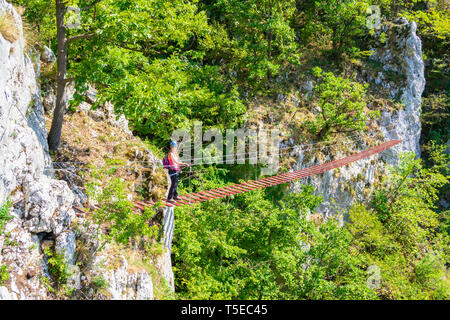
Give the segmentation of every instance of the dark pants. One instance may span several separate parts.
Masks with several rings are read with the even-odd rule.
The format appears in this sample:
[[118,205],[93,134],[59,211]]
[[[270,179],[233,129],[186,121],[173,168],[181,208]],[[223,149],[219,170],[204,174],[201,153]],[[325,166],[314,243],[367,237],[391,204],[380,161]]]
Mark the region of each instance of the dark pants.
[[178,185],[179,171],[169,170],[170,180],[171,178],[171,184],[168,195],[168,200],[172,199],[174,197],[178,197],[177,187]]

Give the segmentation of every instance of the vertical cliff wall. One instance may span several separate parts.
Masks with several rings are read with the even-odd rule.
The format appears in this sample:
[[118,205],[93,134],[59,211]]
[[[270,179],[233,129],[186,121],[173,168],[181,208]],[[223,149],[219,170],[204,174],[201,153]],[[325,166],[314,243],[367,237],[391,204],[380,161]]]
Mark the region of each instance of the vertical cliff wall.
[[6,36],[0,32],[0,204],[4,204],[8,198],[15,205],[11,212],[12,218],[5,227],[5,234],[0,236],[0,263],[8,266],[10,277],[8,288],[2,287],[2,298],[36,299],[46,297],[46,290],[39,280],[39,276],[45,272],[46,266],[41,260],[41,244],[48,238],[52,238],[57,249],[67,255],[68,262],[72,260],[75,244],[71,235],[70,225],[74,215],[72,208],[73,195],[65,182],[54,180],[43,173],[51,166],[46,139],[45,122],[39,87],[36,81],[36,75],[31,58],[24,52],[24,43],[21,18],[10,4],[0,0],[0,16],[6,16],[13,22],[10,32],[15,34]]
[[46,166],[50,166],[50,159],[48,155],[48,150],[42,104],[40,98],[40,92],[36,80],[32,61],[29,56],[24,54],[24,45],[21,19],[11,5],[2,0],[0,0],[0,15],[7,15],[15,20],[16,27],[13,31],[18,33],[16,41],[10,43],[0,32],[0,203],[3,203],[6,199],[17,187],[23,183],[27,175],[37,178],[42,175]]
[[[83,227],[90,222],[86,219],[76,217],[72,207],[75,197],[65,181],[53,179],[51,159],[48,150],[45,120],[39,85],[37,81],[39,60],[33,62],[25,48],[21,19],[12,5],[4,0],[0,0],[0,16],[7,16],[13,23],[7,34],[0,31],[0,207],[10,200],[13,204],[9,214],[13,217],[6,224],[5,229],[0,234],[0,266],[6,266],[9,279],[0,285],[0,299],[47,299],[56,297],[47,289],[50,276],[45,256],[43,252],[44,248],[50,247],[63,256],[72,274],[68,282],[69,288],[80,291],[91,275],[101,274],[107,280],[105,299],[154,299],[152,277],[144,270],[130,267],[122,253],[113,255],[107,250],[96,252],[98,248],[98,229]],[[77,241],[86,244],[96,263],[85,270],[81,270],[75,265],[77,245]],[[87,291],[87,296],[78,296],[82,298],[98,298]],[[117,258],[121,262],[104,267]]]
[[[404,107],[399,110],[386,109],[381,111],[381,116],[376,125],[376,129],[382,136],[375,136],[375,141],[379,143],[391,139],[399,139],[405,142],[382,153],[341,168],[308,178],[297,183],[293,189],[297,190],[303,184],[312,183],[316,188],[316,192],[324,197],[324,202],[318,211],[326,216],[335,214],[340,211],[346,211],[354,201],[366,201],[373,188],[374,184],[385,170],[386,164],[395,165],[398,161],[400,152],[413,151],[419,156],[420,152],[419,140],[421,131],[420,113],[421,97],[425,84],[421,40],[416,34],[416,24],[405,19],[399,19],[392,24],[384,26],[378,33],[379,36],[383,31],[386,35],[386,41],[379,40],[370,59],[381,67],[374,77],[368,70],[364,70],[362,76],[388,92],[391,99],[403,103]],[[301,151],[294,153],[298,158],[295,170],[312,166],[330,159],[330,154],[325,153],[320,156],[324,157],[319,160],[317,155],[305,160],[304,155]],[[359,139],[353,146],[353,151],[360,151],[368,147],[366,141]],[[344,153],[332,154],[335,159],[348,155]]]
[[[378,73],[375,79],[370,79],[378,85],[389,91],[391,98],[399,100],[405,107],[401,110],[392,112],[388,111],[382,112],[379,127],[386,137],[392,139],[400,139],[404,141],[400,146],[386,153],[396,160],[398,157],[398,153],[404,151],[413,151],[420,157],[420,147],[419,143],[421,131],[421,124],[420,120],[421,110],[421,97],[425,87],[424,66],[424,62],[422,56],[422,46],[420,38],[416,35],[417,27],[416,22],[409,22],[404,18],[400,18],[390,25],[385,25],[378,33],[386,33],[386,40],[384,44],[379,43],[371,57],[372,60],[381,64],[383,70]],[[398,76],[393,80],[386,76],[387,73],[393,73]]]

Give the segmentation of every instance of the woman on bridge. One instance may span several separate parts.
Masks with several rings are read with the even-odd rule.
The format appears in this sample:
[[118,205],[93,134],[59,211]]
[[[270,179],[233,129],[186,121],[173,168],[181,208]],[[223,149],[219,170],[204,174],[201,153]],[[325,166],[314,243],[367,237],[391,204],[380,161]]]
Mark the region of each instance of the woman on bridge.
[[189,167],[189,164],[184,163],[180,161],[177,149],[177,142],[171,140],[168,147],[169,151],[164,160],[163,159],[164,168],[168,169],[168,171],[171,181],[171,183],[167,198],[167,202],[174,203],[179,200],[177,191],[179,175],[182,167],[183,166]]

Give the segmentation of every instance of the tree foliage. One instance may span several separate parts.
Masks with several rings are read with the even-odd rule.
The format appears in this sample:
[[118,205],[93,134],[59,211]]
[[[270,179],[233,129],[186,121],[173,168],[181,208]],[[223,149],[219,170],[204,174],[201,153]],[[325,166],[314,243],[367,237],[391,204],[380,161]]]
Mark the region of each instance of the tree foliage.
[[278,206],[267,199],[263,191],[256,191],[238,196],[230,203],[218,200],[211,206],[193,206],[179,211],[174,246],[176,287],[181,296],[197,299],[341,299],[376,298],[375,294],[365,284],[365,270],[358,267],[360,261],[348,250],[349,234],[339,227],[335,221],[330,220],[316,229],[313,222],[306,219],[306,213],[314,209],[321,201],[320,197],[314,196],[312,187],[305,187],[301,193],[291,195]]
[[318,108],[319,108],[317,116],[314,120],[305,121],[305,125],[312,133],[317,134],[319,138],[325,138],[329,133],[350,132],[365,129],[366,121],[380,115],[378,111],[372,111],[367,109],[365,100],[366,86],[341,77],[336,76],[331,72],[324,72],[318,66],[311,71],[318,81],[314,87],[314,94],[317,99]]
[[[448,236],[440,232],[438,216],[434,210],[438,189],[449,180],[444,170],[449,159],[438,149],[434,152],[435,165],[427,168],[412,154],[403,155],[398,167],[392,168],[390,173],[375,194],[371,206],[356,204],[349,210],[349,223],[341,227],[333,218],[322,222],[306,218],[321,202],[321,198],[314,195],[312,186],[305,186],[299,194],[290,194],[277,204],[272,202],[270,194],[260,190],[235,196],[229,201],[215,200],[207,205],[196,205],[178,209],[173,251],[174,256],[176,288],[182,298],[207,299],[448,299],[448,285],[445,266],[448,261]],[[371,276],[369,269],[374,266],[380,270],[380,281],[377,287],[368,285]],[[217,176],[212,169],[208,188],[220,184]]]
[[125,183],[118,179],[112,179],[105,188],[98,192],[94,181],[89,186],[89,192],[92,197],[102,205],[95,210],[92,218],[100,227],[108,226],[107,238],[121,244],[128,245],[132,244],[135,245],[144,241],[144,249],[146,249],[151,245],[151,241],[159,236],[159,226],[153,220],[156,213],[154,210],[148,208],[139,215],[133,211],[133,204],[127,198],[125,191]]
[[299,54],[294,30],[290,23],[295,13],[295,1],[291,0],[276,1],[272,0],[248,0],[244,1],[232,0],[218,0],[213,3],[212,8],[214,13],[213,18],[226,26],[232,49],[231,55],[227,57],[224,63],[239,73],[238,78],[246,79],[256,88],[264,86],[289,65],[298,64]]
[[368,263],[376,265],[381,269],[382,283],[378,293],[382,298],[397,299],[448,299],[449,284],[446,280],[446,265],[449,260],[448,243],[449,239],[447,234],[440,232],[439,223],[439,217],[435,210],[439,190],[449,179],[447,166],[449,158],[437,148],[432,156],[435,160],[435,165],[429,168],[424,167],[420,159],[415,159],[413,153],[402,154],[399,166],[391,169],[391,173],[387,176],[380,189],[376,191],[372,203],[373,207],[368,209],[361,205],[354,206],[349,213],[351,222],[348,227],[353,236],[353,244]]
[[[72,54],[74,61],[71,69],[76,79],[76,84],[82,93],[89,83],[95,83],[101,97],[100,102],[110,101],[116,106],[117,112],[125,114],[139,134],[162,140],[168,139],[175,128],[190,126],[193,120],[202,120],[208,125],[235,126],[239,121],[239,117],[245,110],[236,88],[223,72],[218,64],[204,64],[202,60],[206,51],[210,49],[212,32],[204,12],[197,9],[197,2],[152,0],[154,1],[101,1],[95,18],[86,22],[86,28],[93,30],[97,36],[88,43],[74,48]],[[79,101],[83,99],[83,95],[78,95]]]
[[304,13],[304,17],[305,21],[299,31],[310,41],[314,41],[314,38],[321,38],[326,37],[330,42],[330,46],[329,51],[333,57],[339,59],[343,53],[356,49],[356,40],[366,32],[366,10],[369,5],[369,1],[361,0],[316,0],[312,1],[298,1],[297,5]]

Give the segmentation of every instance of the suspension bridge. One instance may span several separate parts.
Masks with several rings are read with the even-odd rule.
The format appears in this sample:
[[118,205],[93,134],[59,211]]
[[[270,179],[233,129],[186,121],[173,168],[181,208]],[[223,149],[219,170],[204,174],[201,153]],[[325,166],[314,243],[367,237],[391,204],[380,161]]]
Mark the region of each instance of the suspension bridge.
[[[179,200],[173,203],[162,200],[163,205],[169,208],[174,207],[190,205],[197,203],[225,197],[245,192],[249,192],[255,190],[286,183],[304,178],[338,168],[359,160],[364,159],[393,147],[402,142],[402,140],[390,140],[361,152],[336,160],[327,162],[316,166],[268,177],[257,180],[251,180],[237,184],[229,185],[219,188],[199,192],[191,193],[179,196]],[[156,202],[150,200],[146,201],[133,201],[135,209],[143,210],[147,207],[151,207],[155,206]],[[81,208],[75,207],[75,209],[83,213],[87,213]]]

